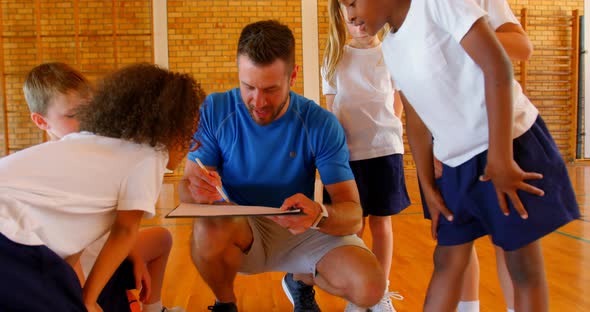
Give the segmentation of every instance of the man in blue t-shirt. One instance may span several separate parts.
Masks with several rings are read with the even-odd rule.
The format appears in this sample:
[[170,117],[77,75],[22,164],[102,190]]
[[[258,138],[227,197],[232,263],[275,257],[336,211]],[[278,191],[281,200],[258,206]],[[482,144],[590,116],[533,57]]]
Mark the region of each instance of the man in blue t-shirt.
[[[194,223],[192,256],[197,269],[216,297],[216,303],[208,308],[214,311],[237,311],[233,283],[237,272],[252,274],[271,271],[290,272],[283,279],[283,288],[297,311],[320,311],[314,297],[313,284],[362,307],[374,306],[383,296],[386,278],[376,258],[356,235],[361,226],[362,213],[354,177],[348,165],[349,157],[343,130],[335,117],[312,101],[290,91],[297,74],[294,55],[295,41],[290,28],[275,21],[262,21],[247,25],[242,31],[238,44],[237,58],[240,87],[223,93],[210,94],[202,108],[199,129],[194,135],[201,145],[197,150],[189,154],[185,169],[185,177],[179,185],[181,200],[186,202],[207,203],[223,200],[216,187],[223,187],[232,202],[241,205],[269,206],[284,210],[294,207],[302,210],[303,215],[271,217],[197,218]],[[312,200],[317,169],[332,201],[332,205],[326,206]],[[197,158],[205,165],[207,169],[199,167]]]

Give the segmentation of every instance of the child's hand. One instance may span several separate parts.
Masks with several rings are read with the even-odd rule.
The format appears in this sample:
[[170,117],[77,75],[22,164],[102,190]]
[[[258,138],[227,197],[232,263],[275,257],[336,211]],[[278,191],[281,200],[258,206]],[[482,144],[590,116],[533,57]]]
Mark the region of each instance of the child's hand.
[[525,182],[525,180],[540,179],[544,178],[541,174],[533,172],[524,172],[513,159],[508,164],[496,164],[489,159],[485,169],[484,174],[480,177],[480,181],[487,181],[491,180],[495,187],[499,204],[501,209],[505,215],[509,215],[509,209],[506,199],[506,195],[508,196],[516,210],[523,219],[528,219],[528,214],[517,194],[517,190],[522,190],[535,195],[544,196],[544,191]]
[[136,285],[136,289],[140,291],[139,296],[139,300],[144,303],[149,297],[151,293],[151,277],[144,261],[140,259],[136,261],[132,259],[133,265],[134,274]]
[[433,163],[434,169],[434,175],[435,179],[442,177],[443,172],[443,168],[442,161],[441,163],[438,159],[434,158],[434,165]]
[[434,189],[430,191],[424,191],[424,197],[427,204],[428,208],[431,218],[431,234],[433,239],[437,240],[437,233],[440,215],[442,213],[445,218],[449,221],[453,221],[453,215],[451,211],[447,208],[441,195],[438,189]]

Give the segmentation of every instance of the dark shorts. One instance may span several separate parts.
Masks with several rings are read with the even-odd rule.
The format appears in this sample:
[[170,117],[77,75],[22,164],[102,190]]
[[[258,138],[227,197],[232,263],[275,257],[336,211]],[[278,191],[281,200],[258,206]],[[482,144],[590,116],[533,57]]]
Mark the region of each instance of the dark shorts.
[[97,301],[103,310],[105,312],[131,312],[129,300],[127,296],[127,290],[135,289],[135,281],[132,262],[128,260],[124,260],[114,273],[101,292]]
[[[474,240],[484,235],[491,235],[493,243],[508,251],[516,250],[539,239],[580,216],[579,210],[565,164],[541,117],[538,117],[532,128],[513,141],[514,159],[524,172],[537,172],[543,174],[543,179],[526,182],[545,191],[545,195],[541,197],[518,190],[518,195],[529,215],[528,219],[522,219],[509,201],[510,216],[504,216],[498,204],[494,186],[491,181],[483,182],[479,181],[479,176],[483,174],[487,160],[487,151],[481,153],[457,167],[443,166],[443,173],[437,184],[447,207],[454,213],[454,221],[450,222],[443,218],[439,218],[438,244],[444,246],[463,244]],[[424,198],[423,205],[426,218],[430,218]]]
[[[369,159],[350,162],[350,166],[353,172],[359,193],[364,216],[372,215],[377,216],[389,216],[397,214],[410,205],[410,200],[407,192],[403,167],[403,154],[395,154],[386,156]],[[324,203],[331,203],[330,197],[325,188],[323,192]]]
[[386,156],[363,160],[351,161],[350,166],[354,174],[359,193],[364,216],[372,215],[377,216],[390,216],[398,213],[410,205],[410,200],[406,188],[403,165],[403,154],[395,154]]
[[38,312],[71,311],[86,311],[82,298],[82,289],[76,274],[70,265],[46,246],[31,246],[19,244],[12,241],[0,233],[0,311],[34,311]]

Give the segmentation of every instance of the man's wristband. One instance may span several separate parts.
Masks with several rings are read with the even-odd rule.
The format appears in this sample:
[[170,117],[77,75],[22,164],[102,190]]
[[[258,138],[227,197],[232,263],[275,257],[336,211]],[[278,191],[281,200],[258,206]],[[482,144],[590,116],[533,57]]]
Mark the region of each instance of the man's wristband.
[[328,217],[329,216],[328,211],[324,205],[320,203],[319,204],[321,208],[321,212],[313,223],[310,228],[318,230],[324,224]]

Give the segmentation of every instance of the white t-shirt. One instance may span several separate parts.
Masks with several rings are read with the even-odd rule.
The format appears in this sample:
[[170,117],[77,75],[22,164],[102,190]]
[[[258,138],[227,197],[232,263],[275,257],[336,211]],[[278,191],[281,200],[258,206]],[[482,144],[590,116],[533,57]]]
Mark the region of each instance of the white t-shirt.
[[167,152],[157,150],[147,145],[142,145],[123,140],[98,136],[87,132],[70,134],[60,140],[40,144],[0,159],[0,232],[14,242],[26,245],[45,245],[63,258],[79,252],[110,230],[117,211],[142,210],[149,217],[153,216],[168,157]]
[[344,128],[350,155],[350,161],[374,158],[394,154],[403,154],[404,150],[402,138],[403,132],[401,120],[394,115],[394,90],[391,78],[382,57],[381,44],[373,48],[363,49],[354,48],[346,45],[342,58],[337,66],[333,79],[333,87],[325,78],[325,68],[322,72],[323,79],[322,84],[324,94],[335,94],[332,110]]
[[80,256],[79,260],[85,277],[88,277],[98,257],[110,234],[110,231],[109,231],[92,243],[86,247]]
[[[488,124],[483,73],[480,68],[463,49],[460,42],[477,20],[486,14],[477,4],[470,0],[413,0],[404,22],[397,32],[388,34],[382,44],[386,63],[397,87],[401,90],[435,138],[434,153],[437,158],[447,165],[455,167],[470,159],[488,148]],[[538,115],[538,111],[524,95],[518,83],[513,80],[514,118],[513,138],[518,137],[530,128]]]
[[488,13],[488,21],[492,28],[495,30],[505,23],[520,24],[518,20],[512,11],[507,1],[505,0],[474,0],[478,5]]

